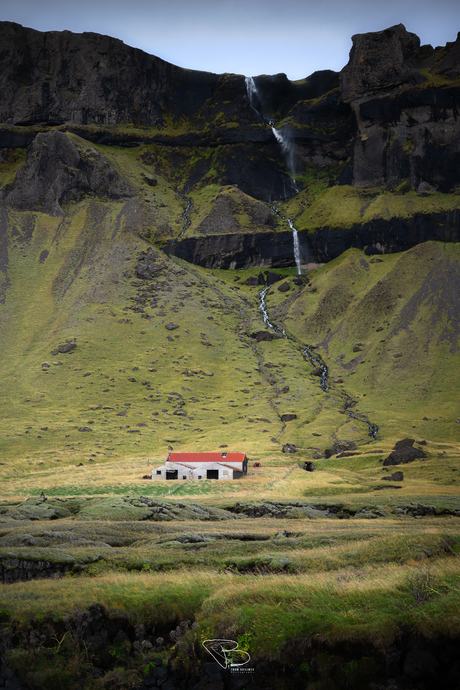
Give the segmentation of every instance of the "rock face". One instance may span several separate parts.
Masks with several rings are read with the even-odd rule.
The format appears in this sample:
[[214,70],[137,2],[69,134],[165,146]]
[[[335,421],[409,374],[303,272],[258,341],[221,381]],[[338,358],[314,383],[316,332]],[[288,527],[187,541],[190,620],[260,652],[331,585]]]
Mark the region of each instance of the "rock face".
[[33,560],[28,560],[23,558],[11,557],[2,558],[0,562],[0,581],[4,583],[11,583],[36,579],[57,578],[62,576],[66,572],[71,569],[74,564],[74,559],[66,554],[67,558],[63,558],[61,563],[55,563],[47,561]]
[[43,212],[53,216],[60,216],[64,214],[60,204],[67,202],[79,200],[86,194],[113,199],[127,198],[135,195],[136,191],[128,185],[101,155],[93,148],[83,147],[79,150],[62,131],[50,131],[38,134],[29,147],[25,164],[18,172],[14,183],[6,195],[6,204],[14,210],[34,210]]
[[433,67],[443,56],[440,49],[435,50],[428,45],[421,48],[418,37],[410,33],[401,24],[380,32],[354,36],[349,62],[340,75],[341,98],[352,107],[358,134],[352,142],[352,154],[349,172],[352,184],[363,187],[382,185],[395,185],[408,178],[415,189],[428,185],[443,191],[450,191],[458,182],[458,173],[454,172],[460,160],[460,130],[457,124],[457,114],[460,101],[460,88],[446,85],[436,87],[421,73],[431,67],[435,73],[457,73],[460,50],[460,39],[446,49],[440,65]]
[[243,233],[212,235],[206,237],[186,238],[173,246],[168,250],[176,256],[189,262],[208,268],[240,269],[258,266],[280,267],[291,266],[293,257],[292,240],[292,232],[259,232],[254,234]]
[[399,24],[384,31],[352,36],[353,46],[350,52],[349,62],[340,75],[340,85],[342,97],[345,102],[351,102],[363,97],[367,99],[375,93],[404,86],[413,86],[423,82],[424,78],[414,69],[417,63],[420,49],[420,39],[414,34],[408,33],[403,25]]
[[180,111],[195,114],[217,86],[220,76],[183,70],[144,52],[127,46],[117,39],[92,33],[74,34],[68,31],[43,33],[9,22],[1,22],[1,50],[0,92],[2,96],[0,106],[0,121],[8,124],[27,125],[44,123],[54,125],[62,123],[112,125],[128,122],[146,126],[160,123],[165,110],[175,110],[177,91],[181,90]]
[[[288,198],[298,193],[288,173],[289,164],[267,121],[283,122],[277,134],[289,144],[296,170],[328,174],[330,185],[351,185],[359,189],[382,188],[401,195],[408,191],[424,195],[435,191],[453,194],[460,184],[460,85],[460,38],[440,49],[424,45],[401,24],[379,32],[354,36],[348,64],[338,73],[327,70],[314,73],[301,82],[291,83],[284,74],[255,77],[247,83],[242,75],[219,75],[182,69],[107,36],[90,33],[40,32],[9,22],[0,22],[0,161],[7,160],[9,149],[30,146],[25,166],[17,173],[16,183],[0,192],[10,208],[62,215],[62,204],[89,194],[110,199],[128,198],[136,193],[96,150],[67,137],[66,131],[100,145],[137,146],[146,143],[161,147],[175,187],[179,179],[184,191],[218,184],[222,188],[207,205],[192,232],[170,244],[169,253],[207,268],[285,267],[293,264],[292,234],[284,231],[264,203]],[[332,228],[318,221],[318,228],[299,228],[299,238],[314,263],[328,261],[352,246],[373,251],[402,251],[426,240],[459,241],[458,211],[426,210],[396,217],[376,216],[366,223],[342,221]],[[161,175],[143,175],[143,188],[160,186]],[[62,131],[40,131],[59,126]]]

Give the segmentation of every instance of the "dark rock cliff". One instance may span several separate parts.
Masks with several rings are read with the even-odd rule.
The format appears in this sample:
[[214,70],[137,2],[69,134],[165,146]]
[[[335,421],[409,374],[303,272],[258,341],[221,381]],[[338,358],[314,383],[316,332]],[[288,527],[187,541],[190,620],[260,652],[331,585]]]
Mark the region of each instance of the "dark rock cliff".
[[0,122],[16,125],[45,124],[54,125],[68,122],[78,124],[116,125],[128,123],[145,126],[162,125],[164,115],[197,117],[205,103],[214,96],[216,101],[222,100],[239,86],[238,93],[243,94],[243,78],[225,75],[225,80],[219,75],[182,69],[137,49],[128,47],[117,39],[92,33],[75,34],[68,31],[44,33],[9,22],[1,22],[0,27],[1,44],[0,55]]
[[[273,120],[291,149],[300,188],[307,188],[302,173],[329,175],[329,184],[395,190],[456,194],[460,184],[460,38],[440,49],[420,45],[419,38],[400,25],[379,32],[354,36],[349,62],[340,73],[321,71],[293,84],[283,74],[254,77],[251,99],[243,76],[187,71],[122,43],[117,39],[90,33],[53,32],[43,33],[9,22],[0,22],[0,151],[30,146],[26,162],[15,181],[0,192],[5,202],[12,208],[62,214],[61,203],[89,194],[110,198],[122,198],[136,193],[102,157],[89,159],[63,135],[67,130],[96,143],[130,147],[148,144],[162,146],[183,191],[212,184],[237,185],[245,194],[267,203],[297,194],[288,172],[289,164],[268,123]],[[252,238],[242,237],[252,229],[239,229],[236,209],[223,208],[220,200],[190,235],[175,243],[171,251],[205,265],[280,265],[285,265],[284,233],[270,233],[274,226],[268,218],[257,224]],[[455,207],[447,213],[413,213],[408,219],[383,217],[352,227],[345,220],[334,229],[320,225],[314,233],[298,228],[316,258],[331,258],[351,244],[395,251],[424,239],[458,241],[458,214]],[[62,130],[45,148],[44,132],[53,127]],[[196,151],[200,160],[192,166]],[[222,225],[223,214],[230,218]]]
[[458,120],[460,104],[460,84],[455,81],[460,69],[460,34],[455,43],[449,44],[444,49],[421,46],[418,37],[406,31],[402,24],[380,32],[354,36],[349,62],[340,73],[338,88],[309,104],[297,104],[291,113],[295,135],[307,163],[343,161],[344,167],[340,182],[360,187],[393,186],[407,179],[414,189],[427,184],[441,191],[450,192],[460,183],[460,126]]
[[23,167],[19,170],[14,183],[6,196],[6,204],[16,210],[37,210],[53,216],[59,216],[64,214],[60,204],[72,200],[78,200],[88,193],[98,197],[103,197],[116,200],[135,196],[136,193],[95,149],[87,147],[77,148],[64,133],[57,131],[50,131],[37,135],[28,149],[26,161]]

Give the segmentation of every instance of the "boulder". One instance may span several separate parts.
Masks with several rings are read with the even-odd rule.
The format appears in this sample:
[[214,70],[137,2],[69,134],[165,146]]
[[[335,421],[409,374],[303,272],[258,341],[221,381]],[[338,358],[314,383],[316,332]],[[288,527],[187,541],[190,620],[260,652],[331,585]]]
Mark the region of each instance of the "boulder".
[[309,472],[313,472],[315,469],[314,463],[310,461],[306,461],[304,464],[303,468],[304,470]]
[[403,472],[399,471],[398,471],[390,475],[382,477],[383,480],[390,481],[403,481],[404,476]]
[[297,419],[297,415],[293,413],[289,413],[281,415],[281,420],[282,422],[286,422],[291,421]]
[[[72,351],[76,349],[77,345],[74,338],[71,340],[66,340],[66,342],[59,345],[57,349],[57,352],[62,353],[67,353]],[[54,350],[53,349],[52,354],[56,351]]]
[[413,447],[414,439],[408,439],[408,438],[397,442],[392,453],[383,461],[383,466],[390,466],[409,463],[417,459],[424,459],[428,456],[424,451]]
[[[158,253],[150,247],[147,250],[140,253],[137,258],[136,276],[144,280],[150,280],[159,274],[164,266]],[[129,278],[131,276],[124,276]]]
[[148,186],[152,186],[153,187],[157,185],[157,179],[148,175],[147,175],[144,173],[142,173],[141,177],[142,177],[144,181]]
[[352,441],[342,440],[334,443],[332,447],[332,455],[336,455],[345,451],[352,451],[357,449],[356,443]]
[[272,341],[274,338],[274,334],[271,332],[267,330],[259,330],[261,331],[256,331],[252,333],[250,333],[250,337],[254,339],[258,342],[267,341]]
[[297,449],[295,445],[294,444],[286,443],[282,448],[282,452],[285,453],[292,454],[297,452]]
[[280,276],[276,273],[270,272],[266,272],[266,286],[270,286],[276,283],[277,282],[282,280],[282,276]]

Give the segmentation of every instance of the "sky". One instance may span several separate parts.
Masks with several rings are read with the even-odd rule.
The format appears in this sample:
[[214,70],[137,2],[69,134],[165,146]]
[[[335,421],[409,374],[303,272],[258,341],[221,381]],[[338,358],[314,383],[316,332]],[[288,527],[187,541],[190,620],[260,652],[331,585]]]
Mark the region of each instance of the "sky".
[[460,28],[460,0],[320,0],[181,0],[0,0],[0,20],[12,21],[41,31],[68,30],[78,33],[88,31],[109,35],[120,39],[128,45],[139,48],[181,67],[218,73],[228,72],[250,76],[284,73],[292,80],[301,79],[320,69],[341,70],[348,61],[352,35],[381,30],[400,23],[420,37],[422,44],[441,45],[455,41]]

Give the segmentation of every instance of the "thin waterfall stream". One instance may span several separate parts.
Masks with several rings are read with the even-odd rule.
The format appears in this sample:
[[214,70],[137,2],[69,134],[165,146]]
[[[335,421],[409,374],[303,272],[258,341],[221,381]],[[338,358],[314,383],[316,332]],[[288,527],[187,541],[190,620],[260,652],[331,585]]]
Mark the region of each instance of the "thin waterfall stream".
[[[319,371],[319,384],[324,392],[329,392],[328,371],[327,366],[318,353],[314,352],[312,346],[305,346],[302,350],[302,354],[303,358],[315,367]],[[269,285],[260,291],[259,296],[259,309],[262,313],[264,322],[266,326],[278,333],[285,339],[295,344],[295,340],[287,334],[285,330],[281,329],[270,321],[265,297],[269,289]],[[378,425],[372,423],[363,416],[358,416],[349,409],[356,403],[346,394],[345,399],[344,410],[347,415],[360,422],[365,422],[368,426],[368,433],[371,438],[376,438],[379,429]]]
[[302,272],[301,261],[300,247],[298,234],[297,229],[294,227],[292,219],[286,218],[291,229],[292,230],[293,238],[294,256],[298,275],[301,275]]
[[191,209],[192,205],[191,199],[187,195],[188,191],[186,188],[183,194],[182,194],[177,191],[176,192],[186,203],[186,208],[182,215],[183,221],[182,229],[179,235],[171,240],[168,246],[167,252],[173,249],[175,245],[183,236],[190,225],[191,221],[189,217],[189,213]]
[[302,262],[298,232],[294,225],[293,221],[289,218],[280,214],[275,204],[272,204],[271,207],[273,213],[287,222],[292,232],[293,240],[294,257],[298,276],[302,274]]
[[[296,195],[299,191],[295,179],[297,151],[292,138],[282,130],[276,128],[274,122],[265,118],[255,105],[256,99],[260,101],[258,90],[253,77],[246,77],[245,80],[247,92],[250,104],[255,111],[270,128],[283,153],[287,167],[291,176],[292,186]],[[294,256],[298,274],[301,275],[301,264],[299,238],[297,230],[294,226],[292,220],[283,217],[288,223],[291,229],[293,237],[293,242]],[[273,206],[275,214],[280,215]]]
[[[320,386],[326,393],[329,389],[328,380],[328,369],[326,365],[318,354],[313,352],[311,346],[306,346],[302,352],[304,359],[314,365],[314,367],[321,370],[320,381]],[[269,319],[265,296],[270,287],[264,287],[259,294],[259,309],[262,313],[264,322],[269,328],[282,335],[282,337],[291,342],[295,343],[294,339],[287,335],[286,331],[271,323]]]

